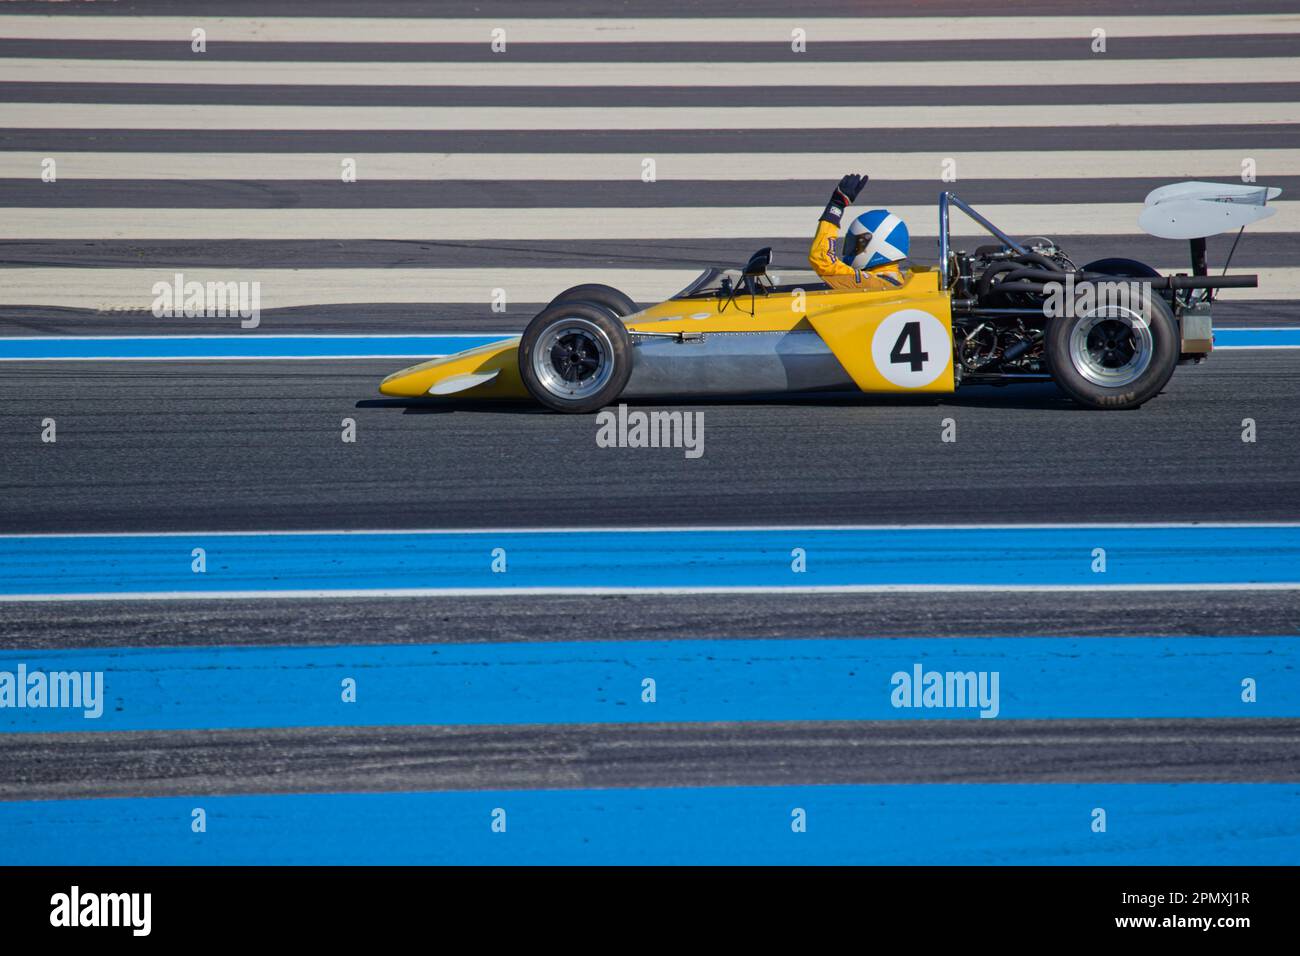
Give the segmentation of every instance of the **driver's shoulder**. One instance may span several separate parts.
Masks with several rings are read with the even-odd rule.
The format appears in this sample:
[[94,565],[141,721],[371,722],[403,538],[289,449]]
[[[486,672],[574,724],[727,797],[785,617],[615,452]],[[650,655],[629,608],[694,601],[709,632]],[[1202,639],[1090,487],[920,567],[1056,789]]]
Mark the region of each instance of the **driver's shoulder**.
[[893,262],[880,265],[867,270],[868,274],[879,279],[883,282],[896,286],[901,286],[905,284],[911,272],[910,266],[905,262]]

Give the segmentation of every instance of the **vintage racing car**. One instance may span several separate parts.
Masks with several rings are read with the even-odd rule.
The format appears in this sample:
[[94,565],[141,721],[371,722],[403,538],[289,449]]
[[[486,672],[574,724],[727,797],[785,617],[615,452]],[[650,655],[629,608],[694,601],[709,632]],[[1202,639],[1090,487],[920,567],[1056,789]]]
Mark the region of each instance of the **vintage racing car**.
[[[1264,205],[1281,190],[1244,184],[1181,183],[1148,194],[1139,223],[1152,235],[1191,241],[1192,273],[1166,276],[1131,258],[1105,258],[1077,268],[1056,243],[1043,237],[1017,242],[950,192],[939,195],[939,264],[911,267],[902,286],[881,291],[831,289],[811,271],[771,271],[770,248],[755,253],[741,270],[708,269],[680,294],[643,310],[610,286],[585,284],[561,293],[517,336],[423,363],[387,376],[379,388],[384,395],[406,397],[531,398],[559,412],[590,412],[623,398],[743,395],[855,389],[868,393],[950,393],[963,384],[1051,380],[1083,406],[1117,409],[1137,407],[1161,391],[1180,362],[1200,361],[1213,349],[1210,311],[1215,289],[1257,286],[1256,275],[1208,276],[1205,237],[1239,229],[1276,211]],[[951,249],[948,214],[955,205],[997,240],[968,252]]]

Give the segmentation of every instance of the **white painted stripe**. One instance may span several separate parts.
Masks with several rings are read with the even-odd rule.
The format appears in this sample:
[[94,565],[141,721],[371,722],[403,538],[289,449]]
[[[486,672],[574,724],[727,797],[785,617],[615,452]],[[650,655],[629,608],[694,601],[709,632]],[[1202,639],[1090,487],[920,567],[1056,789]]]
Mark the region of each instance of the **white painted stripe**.
[[[0,270],[0,303],[109,310],[149,310],[154,300],[154,282],[173,283],[175,273],[181,270],[186,282],[260,282],[260,308],[264,310],[304,306],[381,303],[482,303],[486,314],[495,289],[505,289],[508,311],[511,303],[546,302],[565,289],[586,282],[602,282],[620,288],[638,301],[659,301],[682,290],[699,275],[700,270],[623,270],[522,268],[509,270],[485,268],[453,269],[157,269],[37,268]],[[239,318],[231,317],[232,327],[238,328]]]
[[1298,591],[1300,586],[1299,581],[1270,583],[1215,583],[1112,585],[895,585],[792,586],[608,587],[577,587],[465,588],[394,588],[313,590],[178,592],[93,592],[66,594],[34,594],[0,595],[0,603],[63,602],[73,601],[212,600],[440,597],[486,597],[566,595],[635,595],[875,593],[1012,593],[1057,592],[1086,593],[1166,591],[1195,592],[1256,591]]
[[[699,275],[699,270],[619,269],[238,269],[183,269],[185,282],[260,282],[260,310],[326,305],[396,303],[429,304],[482,302],[486,312],[495,289],[505,289],[508,311],[514,311],[513,303],[543,303],[565,289],[589,281],[619,287],[639,303],[655,303],[676,294]],[[128,269],[53,267],[0,269],[0,304],[117,311],[149,311],[155,299],[154,282],[173,283],[174,271],[154,268]],[[1224,301],[1300,300],[1300,267],[1241,268],[1233,274],[1258,274],[1258,288],[1221,290]],[[740,264],[749,252],[738,245],[735,263]],[[1185,265],[1162,268],[1162,272],[1188,271]],[[790,264],[806,271],[807,263]],[[239,319],[231,317],[232,328],[237,328]]]
[[112,16],[7,15],[0,18],[0,37],[26,39],[190,41],[193,28],[204,28],[209,43],[242,41],[285,42],[395,42],[490,44],[493,29],[505,29],[508,44],[538,43],[708,42],[712,44],[771,42],[790,44],[792,29],[805,29],[809,43],[834,41],[1051,39],[1078,38],[1090,48],[1093,29],[1104,29],[1108,37],[1217,36],[1300,33],[1300,16],[1285,13],[1241,15],[1085,16],[876,17],[646,18],[379,18]]
[[733,130],[774,129],[806,130],[856,128],[877,129],[1187,126],[1234,124],[1264,125],[1300,123],[1300,102],[1222,103],[1127,104],[1118,108],[1109,104],[978,106],[880,106],[858,112],[836,107],[414,107],[84,104],[0,103],[0,127],[56,129],[267,130],[374,131],[391,130],[420,131]]
[[776,129],[804,130],[853,128],[898,129],[1114,126],[1261,125],[1300,123],[1300,103],[1127,104],[1121,107],[1104,104],[1008,106],[879,106],[855,112],[839,107],[403,107],[220,105],[56,104],[0,103],[0,127],[49,129],[269,130],[375,131],[388,130],[427,131],[648,130],[731,130]]
[[[1103,150],[877,153],[654,153],[657,179],[744,182],[756,180],[836,180],[849,168],[865,168],[873,178],[868,192],[883,197],[882,182],[933,178],[937,188],[962,190],[961,182],[979,178],[1000,180],[1144,177],[1179,179],[1239,179],[1245,154],[1255,161],[1259,180],[1300,171],[1300,149],[1168,150]],[[240,180],[340,180],[342,153],[211,153],[73,152],[45,151],[0,151],[0,178],[40,178],[45,157],[56,159],[58,181],[78,179]],[[645,153],[347,153],[356,163],[358,180],[554,180],[641,181]],[[946,159],[955,161],[956,184],[940,180]]]
[[[1161,78],[1219,84],[1292,82],[1300,69],[1300,57],[1274,57],[1161,59],[1157,68],[1147,59],[1124,60],[1101,55],[1075,60],[1018,61],[1013,68],[998,60],[827,63],[808,55],[783,62],[721,62],[707,58],[689,62],[580,62],[536,63],[501,58],[484,62],[334,62],[210,60],[198,55],[188,60],[143,60],[0,58],[0,82],[307,85],[313,86],[564,87],[754,87],[775,86],[822,87],[832,82],[867,88],[885,86],[1021,86],[1027,76],[1041,86],[1149,84]],[[1113,112],[1124,112],[1128,105],[1104,107]],[[1057,107],[1058,116],[1069,112]]]
[[[226,209],[162,208],[59,208],[11,207],[3,210],[1,233],[8,240],[71,239],[199,240],[203,239],[350,240],[378,239],[448,241],[487,240],[604,240],[799,237],[810,238],[823,206],[771,206],[579,207],[427,209],[341,208]],[[1023,235],[1138,235],[1137,218],[1143,207],[1138,203],[981,204],[977,194],[963,197],[1006,232]],[[937,236],[937,205],[891,205],[890,209],[906,221],[913,237]],[[1250,227],[1251,234],[1292,232],[1297,229],[1297,200],[1272,203],[1279,213]],[[979,234],[983,231],[954,209],[952,230],[956,234]],[[865,203],[857,211],[873,208]]]
[[1083,522],[922,524],[814,524],[794,525],[772,524],[734,525],[556,526],[467,528],[271,529],[237,531],[217,530],[98,532],[0,533],[0,539],[92,538],[217,537],[288,537],[312,535],[467,535],[609,533],[764,532],[888,531],[938,530],[943,531],[1016,530],[1089,530],[1122,529],[1133,530],[1209,528],[1300,528],[1300,521],[1173,521],[1169,522]]

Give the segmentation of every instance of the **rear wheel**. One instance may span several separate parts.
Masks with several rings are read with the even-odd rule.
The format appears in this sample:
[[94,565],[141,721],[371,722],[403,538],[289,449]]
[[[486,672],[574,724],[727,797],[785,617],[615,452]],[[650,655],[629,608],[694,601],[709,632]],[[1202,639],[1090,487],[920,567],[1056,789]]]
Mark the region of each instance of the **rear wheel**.
[[1082,267],[1081,272],[1093,272],[1116,276],[1148,278],[1160,277],[1160,273],[1148,264],[1133,259],[1114,257],[1108,257],[1088,263]]
[[1179,341],[1177,325],[1168,304],[1156,295],[1139,309],[1124,305],[1102,305],[1076,316],[1054,318],[1049,324],[1046,336],[1046,353],[1053,377],[1060,388],[1081,404],[1097,409],[1121,409],[1136,408],[1160,392],[1172,375],[1178,359]]
[[[1110,257],[1091,262],[1082,267],[1081,271],[1087,273],[1100,273],[1106,275],[1135,279],[1161,278],[1161,274],[1153,267],[1143,262],[1126,258]],[[1166,302],[1173,303],[1174,293],[1167,289],[1162,289],[1159,294]]]
[[621,320],[608,314],[606,309],[583,301],[548,306],[529,323],[522,336],[519,352],[519,367],[525,387],[536,400],[557,411],[576,413],[590,412],[608,405],[621,394],[631,374],[632,350],[630,336]]

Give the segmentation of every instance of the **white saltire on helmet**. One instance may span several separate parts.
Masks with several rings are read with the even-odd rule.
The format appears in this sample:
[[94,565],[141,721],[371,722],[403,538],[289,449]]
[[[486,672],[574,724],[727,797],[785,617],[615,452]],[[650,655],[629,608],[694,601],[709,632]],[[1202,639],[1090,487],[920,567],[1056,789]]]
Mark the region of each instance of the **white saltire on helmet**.
[[909,254],[909,234],[906,225],[899,217],[884,209],[875,209],[862,214],[853,221],[845,232],[842,259],[856,269],[863,270],[906,259]]

